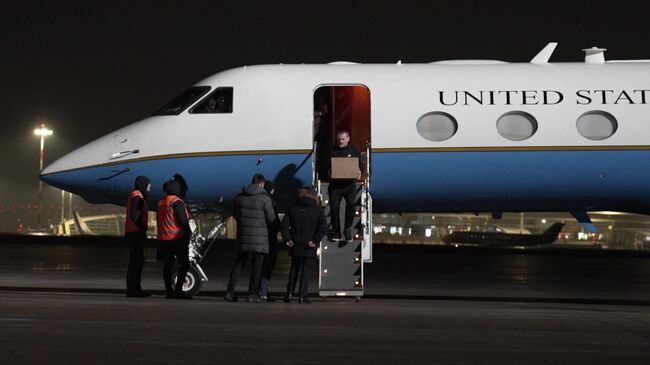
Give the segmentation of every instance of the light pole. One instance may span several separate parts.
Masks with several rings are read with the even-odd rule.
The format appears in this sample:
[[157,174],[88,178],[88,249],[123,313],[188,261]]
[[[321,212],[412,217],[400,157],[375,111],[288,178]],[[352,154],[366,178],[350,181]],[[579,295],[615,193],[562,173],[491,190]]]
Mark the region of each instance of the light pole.
[[[44,147],[45,137],[53,135],[53,131],[47,128],[43,122],[39,128],[35,129],[34,132],[35,135],[40,137],[40,149],[39,170],[39,174],[43,169]],[[42,201],[42,182],[39,177],[38,205],[37,218],[37,223],[39,228],[41,228],[41,223]]]

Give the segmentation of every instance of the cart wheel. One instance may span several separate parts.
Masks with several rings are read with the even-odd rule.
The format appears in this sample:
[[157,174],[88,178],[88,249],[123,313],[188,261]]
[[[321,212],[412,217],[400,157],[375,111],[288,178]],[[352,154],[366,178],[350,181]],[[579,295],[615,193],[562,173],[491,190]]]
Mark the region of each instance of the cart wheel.
[[[197,269],[191,264],[190,267],[185,277],[185,280],[183,284],[183,292],[189,296],[193,296],[199,293],[201,289],[202,283],[200,275]],[[179,267],[177,266],[172,269],[172,285],[175,289]]]

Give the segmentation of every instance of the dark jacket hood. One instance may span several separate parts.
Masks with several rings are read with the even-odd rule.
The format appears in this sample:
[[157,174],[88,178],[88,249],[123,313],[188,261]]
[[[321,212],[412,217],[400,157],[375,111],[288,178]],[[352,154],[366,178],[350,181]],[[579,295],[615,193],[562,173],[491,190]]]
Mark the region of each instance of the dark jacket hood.
[[249,185],[244,187],[242,192],[246,195],[251,195],[249,196],[260,194],[266,194],[266,191],[257,184],[251,184]]
[[139,190],[145,198],[148,196],[147,187],[151,182],[151,180],[145,176],[140,176],[136,177],[135,184],[135,189]]
[[172,178],[180,183],[180,195],[178,195],[182,198],[184,198],[186,194],[189,190],[188,185],[186,181],[183,176],[177,173]]
[[181,197],[182,188],[181,184],[178,180],[174,179],[171,179],[164,183],[163,188],[165,192],[169,195],[175,195]]

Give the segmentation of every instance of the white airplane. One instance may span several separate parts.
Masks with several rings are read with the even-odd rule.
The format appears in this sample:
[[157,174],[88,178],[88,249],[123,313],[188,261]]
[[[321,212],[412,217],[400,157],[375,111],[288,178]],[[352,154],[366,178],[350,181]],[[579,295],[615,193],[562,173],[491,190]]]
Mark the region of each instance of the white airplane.
[[299,186],[318,186],[326,172],[327,151],[338,129],[349,129],[353,144],[364,153],[368,168],[366,174],[374,212],[492,212],[567,211],[588,226],[588,211],[608,210],[650,214],[650,60],[605,61],[603,48],[586,49],[585,63],[548,63],[556,44],[551,42],[529,63],[476,60],[439,61],[426,64],[358,64],[346,62],[318,65],[269,65],[242,67],[222,72],[202,80],[151,116],[93,141],[60,158],[42,171],[41,179],[51,185],[80,195],[89,202],[125,205],[136,175],[145,175],[152,179],[151,206],[163,196],[162,183],[178,172],[189,182],[188,202],[196,205],[211,203],[228,211],[235,197],[256,172],[275,181],[279,195],[286,203]]

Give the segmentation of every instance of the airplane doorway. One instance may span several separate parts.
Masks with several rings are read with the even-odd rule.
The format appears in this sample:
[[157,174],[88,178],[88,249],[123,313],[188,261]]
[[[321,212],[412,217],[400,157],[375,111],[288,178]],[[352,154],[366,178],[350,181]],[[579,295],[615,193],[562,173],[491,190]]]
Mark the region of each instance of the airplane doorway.
[[330,150],[336,143],[336,133],[340,130],[346,130],[350,133],[351,143],[360,151],[363,169],[361,178],[369,179],[368,175],[370,158],[369,154],[370,146],[370,90],[364,85],[326,85],[317,88],[314,92],[314,124],[315,170],[317,180],[324,181],[329,181],[328,162],[330,158]]

